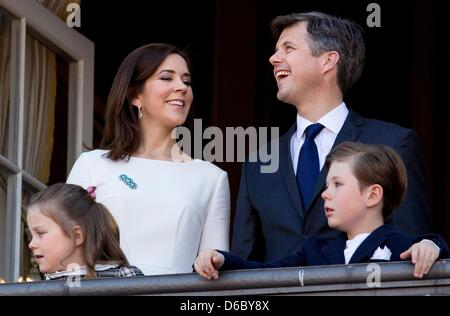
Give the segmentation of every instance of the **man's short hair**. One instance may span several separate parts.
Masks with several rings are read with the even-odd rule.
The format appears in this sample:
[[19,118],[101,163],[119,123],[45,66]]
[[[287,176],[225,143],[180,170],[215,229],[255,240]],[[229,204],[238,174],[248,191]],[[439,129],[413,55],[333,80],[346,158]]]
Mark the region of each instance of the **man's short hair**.
[[338,84],[343,94],[360,78],[363,69],[365,58],[365,46],[362,28],[357,24],[349,20],[314,11],[315,12],[298,13],[275,17],[271,24],[272,32],[276,40],[278,40],[283,30],[296,24],[302,22],[306,22],[309,39],[310,49],[314,57],[328,51],[335,51],[339,53],[340,59],[338,63]]
[[391,217],[395,209],[397,209],[405,198],[407,186],[407,174],[405,166],[401,158],[392,148],[382,145],[373,145],[351,142],[343,142],[335,147],[328,155],[326,161],[326,167],[329,168],[333,162],[349,161],[353,174],[357,178],[361,190],[371,185],[376,184],[380,185],[383,189],[383,217],[386,222]]

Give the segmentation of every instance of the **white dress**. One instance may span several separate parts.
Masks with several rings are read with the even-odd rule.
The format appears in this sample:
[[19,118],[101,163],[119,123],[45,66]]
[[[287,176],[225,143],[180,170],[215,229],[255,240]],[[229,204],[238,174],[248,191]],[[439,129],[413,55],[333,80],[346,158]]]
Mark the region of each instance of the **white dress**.
[[79,185],[86,189],[89,186],[96,186],[96,201],[106,206],[111,212],[118,223],[120,231],[121,246],[131,265],[138,267],[147,275],[182,273],[192,272],[192,266],[199,250],[212,249],[228,250],[229,238],[229,225],[230,197],[227,173],[211,163],[202,160],[180,163],[131,157],[129,161],[113,161],[105,157],[106,150],[95,150],[83,154],[78,158],[66,182]]

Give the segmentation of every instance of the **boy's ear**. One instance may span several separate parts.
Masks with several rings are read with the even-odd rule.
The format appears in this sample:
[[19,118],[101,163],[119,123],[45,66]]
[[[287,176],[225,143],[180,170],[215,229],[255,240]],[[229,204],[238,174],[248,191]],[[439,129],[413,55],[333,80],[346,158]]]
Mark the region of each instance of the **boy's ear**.
[[74,226],[73,231],[75,242],[75,243],[77,247],[82,245],[84,243],[85,239],[85,237],[83,231],[82,231],[80,226],[76,225],[78,226]]
[[373,207],[380,203],[382,203],[383,199],[383,190],[382,186],[378,184],[374,184],[366,188],[367,196],[367,207]]
[[323,56],[323,65],[322,63],[324,73],[325,73],[331,70],[335,67],[337,67],[337,64],[340,58],[340,56],[338,52],[334,51],[328,51],[330,52],[326,52]]

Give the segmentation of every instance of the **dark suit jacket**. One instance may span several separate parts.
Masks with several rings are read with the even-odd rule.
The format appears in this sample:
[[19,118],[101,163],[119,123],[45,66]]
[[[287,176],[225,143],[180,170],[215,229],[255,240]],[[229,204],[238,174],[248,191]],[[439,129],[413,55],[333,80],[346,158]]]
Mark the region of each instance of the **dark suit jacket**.
[[[323,202],[320,195],[324,188],[327,170],[324,166],[319,176],[309,205],[304,209],[301,202],[291,158],[290,147],[291,136],[296,132],[296,123],[288,132],[279,138],[279,169],[274,173],[260,173],[261,162],[244,162],[242,169],[241,180],[233,229],[232,245],[231,252],[244,258],[262,261],[270,261],[281,258],[292,252],[302,240],[310,236],[316,236],[329,237],[336,236],[338,232],[328,227],[323,208]],[[403,128],[395,124],[364,118],[351,110],[336,140],[334,146],[344,141],[354,141],[371,144],[382,144],[392,147],[401,157],[406,165],[408,178],[408,189],[406,199],[399,209],[395,212],[392,221],[393,225],[398,229],[411,234],[420,234],[430,232],[429,219],[429,212],[426,200],[423,167],[420,155],[419,141],[416,133],[412,130]]]
[[[346,246],[347,237],[345,233],[341,233],[337,238],[329,238],[313,237],[306,239],[296,251],[280,260],[267,263],[263,263],[254,261],[247,261],[238,256],[226,252],[220,251],[225,257],[225,262],[221,270],[250,269],[261,268],[272,268],[298,266],[327,265],[330,264],[345,264],[344,250]],[[400,261],[400,254],[408,249],[415,243],[425,239],[429,239],[436,243],[441,249],[440,258],[448,258],[448,248],[445,241],[438,235],[432,234],[417,236],[401,233],[396,230],[390,225],[386,224],[373,231],[361,244],[350,259],[349,264],[356,263],[365,263],[375,261]],[[390,260],[371,260],[371,258],[378,247],[383,248],[386,246],[392,253]]]

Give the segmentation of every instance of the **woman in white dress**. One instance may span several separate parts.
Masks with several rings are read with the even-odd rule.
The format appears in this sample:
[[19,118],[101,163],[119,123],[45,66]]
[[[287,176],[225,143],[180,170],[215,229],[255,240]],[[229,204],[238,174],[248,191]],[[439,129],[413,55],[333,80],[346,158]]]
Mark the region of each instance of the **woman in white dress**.
[[193,98],[188,60],[185,54],[170,44],[148,44],[137,49],[127,56],[119,68],[112,86],[107,105],[106,123],[102,143],[103,150],[95,150],[82,154],[75,163],[67,181],[84,187],[95,186],[97,201],[104,204],[113,214],[119,225],[122,248],[130,263],[138,267],[147,275],[182,273],[192,272],[192,265],[199,250],[212,249],[228,250],[230,198],[227,173],[209,162],[191,158],[180,150],[171,136],[173,130],[186,121]]

